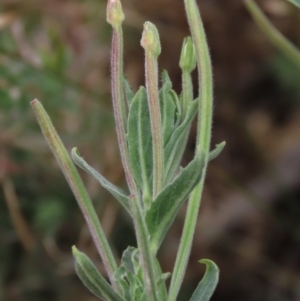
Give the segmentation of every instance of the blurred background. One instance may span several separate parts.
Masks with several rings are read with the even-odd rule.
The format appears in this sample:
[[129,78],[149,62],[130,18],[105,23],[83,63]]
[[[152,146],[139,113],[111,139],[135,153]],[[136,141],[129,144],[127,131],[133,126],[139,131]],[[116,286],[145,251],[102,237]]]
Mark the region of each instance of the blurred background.
[[[125,187],[123,170],[121,165],[114,126],[110,96],[110,72],[109,67],[111,28],[105,21],[106,0],[1,0],[0,5],[0,300],[9,301],[61,301],[90,301],[97,300],[83,286],[75,274],[71,249],[74,244],[92,258],[102,272],[103,268],[76,202],[43,138],[30,107],[30,101],[36,98],[41,100],[68,149],[77,146],[86,160],[114,184]],[[300,300],[300,68],[272,46],[251,18],[242,1],[222,0],[199,0],[212,57],[214,73],[215,106],[212,145],[226,141],[226,149],[209,166],[199,219],[190,261],[179,300],[187,300],[203,275],[204,267],[196,262],[202,258],[209,258],[215,261],[221,269],[221,279],[212,300],[277,301]],[[183,38],[189,34],[182,0],[122,0],[126,19],[124,23],[125,57],[125,73],[134,90],[144,83],[143,51],[140,44],[143,22],[149,20],[157,25],[161,36],[162,52],[159,59],[160,71],[167,69],[177,92],[181,91],[181,74],[178,63]],[[81,173],[88,190],[94,202],[102,224],[118,259],[127,245],[135,245],[135,238],[130,218],[112,197],[89,175]],[[300,48],[300,11],[284,0],[262,0],[257,2],[277,28],[291,41]],[[186,210],[184,206],[170,230],[159,254],[159,258],[164,271],[172,271]],[[183,162],[186,165],[193,156],[196,132],[194,123]],[[197,79],[194,73],[195,91]]]

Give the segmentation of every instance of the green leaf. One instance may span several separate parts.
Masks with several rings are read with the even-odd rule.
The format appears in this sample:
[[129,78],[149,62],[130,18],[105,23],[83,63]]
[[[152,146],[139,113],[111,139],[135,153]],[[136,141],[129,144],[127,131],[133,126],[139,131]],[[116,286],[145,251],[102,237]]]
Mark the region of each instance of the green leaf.
[[146,220],[153,250],[156,251],[160,245],[165,235],[175,218],[178,211],[190,193],[200,180],[203,171],[204,163],[204,158],[197,157],[184,169],[182,169],[180,174],[176,177],[172,183],[165,187],[165,188],[157,197],[152,204],[151,208],[146,213]]
[[300,0],[287,0],[291,3],[292,3],[299,8],[300,8]]
[[172,86],[170,79],[166,70],[165,69],[162,73],[162,83],[163,83],[162,87],[159,92],[161,110],[163,129],[163,135],[164,145],[166,145],[171,135],[174,130],[174,126],[175,116],[176,106],[170,93]]
[[190,300],[191,301],[209,301],[217,285],[219,277],[219,270],[217,266],[213,261],[207,259],[203,259],[198,262],[204,263],[206,266],[206,270],[205,274],[203,278],[197,287],[195,291]]
[[[121,261],[121,266],[117,269],[121,271],[116,272],[116,281],[121,280],[126,280],[126,285],[123,285],[124,295],[129,296],[129,300],[139,300],[144,301],[146,297],[145,292],[141,267],[139,260],[138,249],[132,247],[128,247],[123,253]],[[128,299],[126,296],[126,300]]]
[[169,93],[172,98],[174,103],[175,103],[176,107],[175,122],[175,129],[178,125],[179,127],[180,120],[181,122],[181,117],[182,113],[181,106],[178,95],[176,93],[174,90],[170,90],[170,92]]
[[158,289],[160,290],[160,296],[161,296],[163,300],[167,300],[167,292],[166,285],[165,283],[167,279],[171,276],[171,273],[167,272],[169,273],[162,273],[158,279],[157,282]]
[[118,187],[114,185],[107,180],[98,172],[93,168],[81,157],[79,155],[77,152],[77,148],[73,148],[71,152],[71,155],[73,160],[77,166],[78,166],[90,174],[106,189],[121,203],[128,212],[130,215],[130,210],[129,201],[128,197],[124,191]]
[[134,93],[133,93],[131,88],[126,78],[124,78],[124,81],[125,95],[128,106],[129,108],[131,104],[134,97]]
[[123,253],[121,261],[124,266],[126,269],[134,274],[135,274],[135,255],[138,251],[136,248],[129,246]]
[[117,269],[117,265],[97,215],[94,208],[91,200],[75,166],[72,160],[57,133],[47,113],[40,102],[36,99],[31,102],[31,105],[36,116],[45,138],[62,170],[69,185],[72,190],[85,219],[97,249],[103,262],[109,278],[112,284],[118,287],[118,284],[114,282],[113,275],[114,271]]
[[149,199],[147,203],[151,202],[151,193],[152,171],[153,160],[152,157],[152,142],[150,117],[146,91],[144,87],[140,87],[135,96],[131,104],[128,120],[128,131],[127,138],[129,154],[132,165],[132,168],[135,179],[144,194],[144,198]]
[[171,273],[168,272],[166,273],[160,274],[162,275],[158,278],[157,283],[158,281],[158,286],[163,285],[164,285],[165,282],[169,277],[170,279]]
[[108,301],[126,301],[122,297],[115,292],[109,284],[99,272],[96,268],[92,262],[85,254],[81,252],[73,245],[72,250],[76,261],[75,266],[77,274],[85,286],[95,295],[100,299],[104,299]]
[[188,110],[185,118],[183,122],[176,129],[173,133],[168,143],[165,148],[165,183],[169,183],[169,182],[173,177],[178,168],[186,145],[187,137],[188,136],[191,124],[197,112],[198,103],[197,99],[189,104]]
[[217,157],[222,151],[224,148],[226,144],[226,142],[224,141],[221,143],[217,144],[214,150],[209,153],[209,156],[208,160],[211,161]]
[[127,277],[129,284],[130,290],[129,290],[132,301],[133,300],[140,300],[138,299],[137,299],[137,295],[141,295],[142,294],[144,290],[143,287],[134,274],[128,271],[127,273]]
[[167,300],[167,294],[168,296],[167,288],[165,282],[170,276],[172,274],[168,273],[162,273],[161,267],[159,262],[156,257],[155,261],[156,269],[156,274],[159,275],[160,275],[157,281],[157,286],[160,292],[159,293],[161,299],[163,300]]
[[127,277],[127,272],[126,268],[122,265],[119,267],[118,267],[114,274],[114,278],[117,283],[121,286],[122,291],[122,295],[126,300],[127,301],[131,301],[130,288],[128,283],[126,279]]
[[121,263],[122,261],[122,265],[126,267],[127,271],[131,272],[133,274],[137,277],[139,283],[142,285],[143,281],[143,276],[141,267],[139,259],[139,251],[137,248],[129,246],[123,253]]

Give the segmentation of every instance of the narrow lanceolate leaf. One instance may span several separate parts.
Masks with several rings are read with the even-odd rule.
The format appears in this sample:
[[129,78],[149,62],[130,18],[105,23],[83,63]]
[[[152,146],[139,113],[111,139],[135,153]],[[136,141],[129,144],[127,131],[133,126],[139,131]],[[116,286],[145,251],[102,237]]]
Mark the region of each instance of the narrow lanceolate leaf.
[[118,187],[114,185],[107,180],[98,172],[92,167],[81,157],[79,155],[77,152],[77,148],[73,148],[71,152],[71,155],[73,160],[77,166],[78,166],[94,177],[99,183],[113,195],[128,212],[130,214],[129,198],[128,197],[124,191]]
[[148,104],[146,91],[144,87],[140,87],[131,103],[128,121],[128,129],[127,138],[129,154],[132,168],[135,180],[139,187],[143,192],[143,199],[148,207],[151,201],[152,177],[153,153],[152,144],[151,128],[149,108]]
[[40,102],[36,99],[30,102],[43,133],[48,144],[61,168],[61,169],[73,192],[80,208],[83,214],[97,249],[101,257],[110,280],[115,289],[119,289],[118,284],[114,281],[113,274],[117,267],[115,260],[96,213],[91,200],[87,192],[75,166],[72,161],[68,153],[58,135],[48,115]]
[[217,157],[222,151],[224,148],[226,144],[226,142],[224,141],[221,143],[217,144],[214,150],[213,150],[209,153],[209,157],[208,160],[211,161]]
[[77,274],[85,286],[95,295],[99,298],[103,299],[107,301],[125,301],[121,296],[117,294],[96,268],[90,259],[83,253],[77,250],[77,249],[74,245],[72,249],[75,259],[75,266]]
[[153,252],[156,252],[162,241],[167,231],[176,217],[178,211],[192,190],[200,179],[203,171],[204,162],[203,158],[196,157],[186,168],[181,170],[181,173],[177,176],[172,183],[165,187],[163,191],[159,194],[152,204],[150,209],[146,212],[146,222],[147,224]]
[[186,139],[184,138],[188,135],[190,128],[191,124],[197,112],[197,108],[198,104],[197,101],[192,101],[189,105],[187,113],[185,118],[183,122],[176,129],[172,134],[171,138],[165,148],[165,159],[166,157],[165,164],[165,183],[169,183],[172,179],[179,166],[186,144]]
[[124,83],[125,95],[128,106],[129,108],[134,97],[134,94],[126,78],[124,78]]
[[169,93],[174,102],[176,106],[175,123],[175,127],[179,126],[179,125],[181,121],[182,113],[181,104],[178,96],[175,91],[171,89]]
[[196,289],[190,300],[191,301],[209,301],[217,285],[219,277],[219,270],[217,266],[213,261],[207,259],[203,259],[199,261],[205,264],[206,266],[206,270],[205,274],[203,278]]
[[168,75],[167,71],[164,70],[162,73],[162,87],[159,92],[160,103],[161,109],[162,118],[163,130],[163,135],[164,145],[166,145],[169,140],[171,135],[174,130],[174,126],[175,116],[176,106],[170,93],[172,86],[172,84]]

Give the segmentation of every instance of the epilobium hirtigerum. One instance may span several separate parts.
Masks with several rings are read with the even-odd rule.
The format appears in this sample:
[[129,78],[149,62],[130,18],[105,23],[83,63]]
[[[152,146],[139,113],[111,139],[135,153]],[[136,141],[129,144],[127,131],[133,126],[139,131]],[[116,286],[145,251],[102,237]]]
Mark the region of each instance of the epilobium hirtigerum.
[[[184,40],[179,64],[182,71],[182,93],[177,96],[166,70],[161,73],[162,84],[159,88],[159,80],[157,60],[161,50],[159,34],[155,25],[149,22],[145,23],[141,40],[141,44],[145,52],[145,84],[134,94],[124,76],[123,67],[123,43],[122,24],[124,17],[120,0],[109,0],[107,8],[107,21],[111,24],[113,31],[111,54],[111,80],[112,100],[119,146],[129,192],[124,191],[108,181],[82,158],[75,147],[69,156],[42,105],[37,99],[32,102],[32,106],[44,135],[62,170],[79,204],[107,273],[108,282],[98,271],[89,258],[73,246],[77,274],[89,290],[101,299],[109,301],[176,301],[184,276],[191,248],[208,163],[220,153],[224,146],[224,142],[216,146],[214,150],[210,151],[213,99],[211,61],[201,18],[195,0],[184,0],[191,36]],[[77,171],[74,163],[96,178],[120,203],[132,217],[137,241],[137,248],[127,247],[118,266],[98,219],[89,196]],[[162,273],[156,254],[179,209],[187,199],[188,205],[183,231],[174,269],[171,273]],[[192,296],[190,301],[208,301],[212,295],[218,282],[219,271],[215,263],[206,258],[199,261],[206,265],[206,272]],[[197,140],[194,158],[184,169],[179,166],[186,144],[191,123],[198,113]],[[194,98],[191,76],[191,72],[197,67],[199,75],[199,94]],[[164,280],[171,276],[170,286],[168,290]]]

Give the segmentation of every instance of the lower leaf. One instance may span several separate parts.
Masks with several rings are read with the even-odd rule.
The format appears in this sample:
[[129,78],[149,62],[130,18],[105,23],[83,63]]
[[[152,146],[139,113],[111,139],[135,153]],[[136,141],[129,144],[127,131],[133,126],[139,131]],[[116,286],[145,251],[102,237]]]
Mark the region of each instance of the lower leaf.
[[197,287],[195,291],[190,300],[191,301],[209,301],[217,285],[219,278],[219,270],[217,266],[213,261],[207,259],[203,259],[198,262],[203,263],[206,265],[206,270],[205,274],[203,278]]
[[92,262],[85,254],[81,252],[73,245],[72,249],[76,262],[75,266],[77,274],[85,286],[95,295],[99,298],[108,301],[126,301],[118,294],[117,294],[96,268]]

